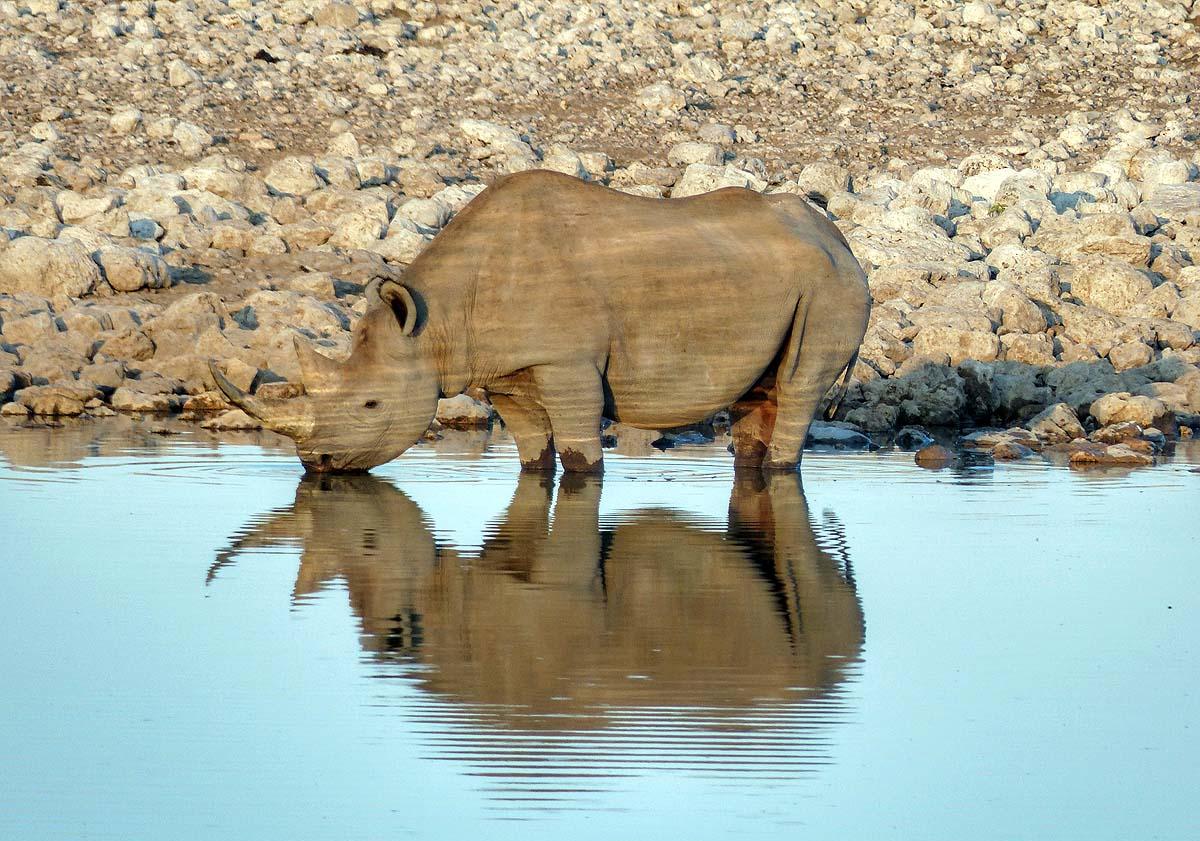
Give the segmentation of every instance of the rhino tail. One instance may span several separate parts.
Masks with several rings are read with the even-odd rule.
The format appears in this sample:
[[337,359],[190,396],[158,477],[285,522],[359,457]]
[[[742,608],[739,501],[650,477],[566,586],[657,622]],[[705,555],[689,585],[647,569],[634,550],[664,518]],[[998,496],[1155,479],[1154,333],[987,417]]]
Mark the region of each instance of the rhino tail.
[[835,384],[832,397],[824,414],[825,420],[832,421],[848,389],[849,381],[858,359],[860,350],[856,349],[851,356],[839,381]]

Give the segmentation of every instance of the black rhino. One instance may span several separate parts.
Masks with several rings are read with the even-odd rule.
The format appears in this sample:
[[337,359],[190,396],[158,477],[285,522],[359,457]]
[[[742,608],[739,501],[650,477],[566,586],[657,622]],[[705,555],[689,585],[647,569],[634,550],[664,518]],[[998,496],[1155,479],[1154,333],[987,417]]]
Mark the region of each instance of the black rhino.
[[240,391],[213,366],[213,375],[228,398],[271,428],[293,438],[305,467],[316,472],[362,471],[395,458],[419,439],[435,416],[438,397],[482,387],[515,437],[523,469],[554,470],[555,450],[566,471],[599,471],[601,415],[636,427],[664,429],[701,421],[723,407],[732,408],[735,463],[774,469],[796,469],[810,423],[839,374],[851,371],[871,308],[865,276],[837,227],[798,196],[728,188],[684,199],[664,200],[632,196],[556,173],[531,171],[501,178],[471,201],[409,266],[402,281],[376,281],[368,290],[370,306],[355,327],[350,358],[338,363],[297,341],[306,395],[287,400],[269,400]]

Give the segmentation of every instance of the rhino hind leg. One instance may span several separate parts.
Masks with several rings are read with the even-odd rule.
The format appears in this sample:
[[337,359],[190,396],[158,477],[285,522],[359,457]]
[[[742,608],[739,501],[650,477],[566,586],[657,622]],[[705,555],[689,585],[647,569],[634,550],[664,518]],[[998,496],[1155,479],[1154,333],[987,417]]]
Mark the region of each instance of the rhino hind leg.
[[835,281],[817,287],[800,301],[789,339],[777,373],[775,392],[777,413],[762,468],[773,470],[794,470],[799,465],[808,430],[825,396],[834,385],[857,351],[865,331],[869,304],[865,285],[860,283],[838,285]]
[[489,392],[489,398],[515,440],[523,471],[544,472],[552,473],[557,469],[550,420],[546,412],[532,396],[524,394],[505,394]]
[[777,410],[772,373],[730,407],[732,422],[731,432],[733,440],[730,448],[733,454],[735,468],[759,468],[765,459],[775,424]]
[[592,364],[570,365],[544,365],[532,369],[538,393],[538,398],[550,421],[554,445],[564,472],[597,473],[603,470],[600,437],[600,424],[604,401],[600,371]]

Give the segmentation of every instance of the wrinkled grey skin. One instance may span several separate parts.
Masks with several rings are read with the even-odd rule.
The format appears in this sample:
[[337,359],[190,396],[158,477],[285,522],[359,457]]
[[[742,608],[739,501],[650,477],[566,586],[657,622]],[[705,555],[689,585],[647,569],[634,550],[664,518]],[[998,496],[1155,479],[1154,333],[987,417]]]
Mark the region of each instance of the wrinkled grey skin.
[[662,200],[635,197],[555,173],[535,171],[503,177],[473,200],[407,269],[403,284],[389,279],[370,286],[368,311],[355,327],[352,353],[339,364],[298,343],[306,395],[287,401],[270,401],[244,394],[213,369],[224,394],[268,427],[292,437],[307,469],[324,472],[365,470],[395,458],[419,439],[434,417],[438,397],[482,387],[514,435],[524,470],[554,470],[556,454],[565,471],[596,472],[602,468],[599,433],[601,415],[638,427],[663,429],[701,421],[719,409],[732,407],[735,463],[771,469],[795,469],[813,415],[843,370],[848,374],[865,331],[870,303],[865,277],[836,226],[798,197],[730,188],[686,199]]

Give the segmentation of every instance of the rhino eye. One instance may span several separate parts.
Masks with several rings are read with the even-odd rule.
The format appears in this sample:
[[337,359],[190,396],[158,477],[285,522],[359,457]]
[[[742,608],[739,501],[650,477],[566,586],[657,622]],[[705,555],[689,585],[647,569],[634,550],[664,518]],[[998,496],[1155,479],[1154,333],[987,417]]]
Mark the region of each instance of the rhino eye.
[[364,404],[364,408],[371,409],[378,407],[379,401],[373,399],[368,401]]

